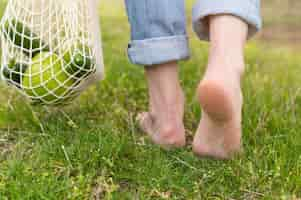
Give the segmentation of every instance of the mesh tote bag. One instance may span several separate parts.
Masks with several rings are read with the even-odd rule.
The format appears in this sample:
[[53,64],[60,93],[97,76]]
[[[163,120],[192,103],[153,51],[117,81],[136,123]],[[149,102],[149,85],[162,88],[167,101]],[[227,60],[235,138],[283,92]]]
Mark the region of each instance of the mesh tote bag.
[[97,0],[9,0],[7,6],[6,10],[0,24],[2,53],[1,64],[1,79],[3,80],[26,96],[33,104],[52,105],[58,105],[70,103],[75,98],[90,85],[102,79],[104,72],[103,57],[101,43],[101,37],[97,7]]

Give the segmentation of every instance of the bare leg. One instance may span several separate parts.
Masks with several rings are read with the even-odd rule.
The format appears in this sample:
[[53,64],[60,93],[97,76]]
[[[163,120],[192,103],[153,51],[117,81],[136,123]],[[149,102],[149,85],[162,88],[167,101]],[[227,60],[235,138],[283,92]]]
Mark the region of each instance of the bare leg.
[[240,84],[241,77],[244,70],[244,46],[246,41],[248,28],[246,23],[236,17],[229,15],[217,15],[208,17],[208,21],[210,28],[210,52],[209,61],[205,75],[203,79],[200,83],[198,89],[199,100],[203,110],[202,116],[193,144],[193,149],[196,154],[200,156],[207,156],[222,159],[227,159],[241,150],[241,125],[242,95]]
[[148,134],[155,144],[157,144],[165,148],[177,147],[181,147],[185,145],[185,132],[183,123],[184,107],[184,98],[181,86],[180,85],[178,77],[178,67],[175,61],[170,63],[168,63],[155,66],[146,67],[146,75],[149,87],[150,105],[150,111],[148,112],[139,114],[138,120],[142,129]]

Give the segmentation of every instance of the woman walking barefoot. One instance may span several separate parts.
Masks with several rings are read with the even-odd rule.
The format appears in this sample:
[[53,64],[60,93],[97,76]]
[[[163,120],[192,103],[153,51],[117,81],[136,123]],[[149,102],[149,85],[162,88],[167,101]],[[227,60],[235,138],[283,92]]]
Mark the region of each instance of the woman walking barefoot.
[[[241,115],[243,100],[240,82],[244,71],[244,47],[247,39],[259,30],[261,26],[260,9],[260,0],[198,0],[193,9],[193,21],[194,29],[199,38],[210,42],[209,60],[204,77],[200,81],[197,91],[202,111],[202,117],[193,142],[193,152],[200,156],[207,156],[222,159],[227,159],[241,150]],[[145,66],[145,72],[149,87],[150,107],[148,112],[143,113],[138,116],[141,128],[150,136],[153,142],[165,148],[176,147],[181,147],[185,145],[185,131],[183,123],[184,105],[184,95],[179,82],[177,61],[189,58],[189,48],[186,30],[185,7],[184,0],[126,0],[127,9],[130,23],[132,40],[128,50],[129,57],[132,63]]]

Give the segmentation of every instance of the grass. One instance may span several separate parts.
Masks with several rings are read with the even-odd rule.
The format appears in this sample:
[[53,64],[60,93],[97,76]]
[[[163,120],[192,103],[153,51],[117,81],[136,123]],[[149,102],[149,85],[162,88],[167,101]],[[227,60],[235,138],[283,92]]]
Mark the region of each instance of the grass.
[[[267,49],[255,41],[246,48],[247,71],[244,82],[245,105],[243,114],[244,144],[245,154],[230,161],[219,161],[199,159],[192,154],[190,146],[180,150],[167,152],[151,144],[147,138],[140,132],[134,119],[137,113],[147,108],[147,89],[141,68],[129,64],[125,54],[128,38],[128,28],[124,14],[120,14],[122,7],[114,6],[112,10],[102,7],[102,21],[106,68],[106,80],[88,90],[72,105],[63,109],[57,109],[30,107],[19,94],[2,84],[0,90],[0,200],[81,199],[233,199],[281,199],[296,200],[301,198],[301,98],[300,94],[301,72],[301,55],[284,48]],[[181,63],[181,79],[187,98],[185,121],[189,138],[194,134],[201,112],[194,93],[199,79],[203,73],[207,58],[207,44],[198,42],[194,35],[191,40],[192,57],[190,61]]]

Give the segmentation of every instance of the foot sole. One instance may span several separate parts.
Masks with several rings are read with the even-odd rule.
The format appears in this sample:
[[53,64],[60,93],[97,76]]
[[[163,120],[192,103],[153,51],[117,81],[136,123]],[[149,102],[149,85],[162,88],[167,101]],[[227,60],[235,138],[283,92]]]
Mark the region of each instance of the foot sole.
[[199,101],[203,111],[203,115],[196,135],[194,139],[193,146],[193,151],[197,156],[206,158],[208,157],[221,160],[231,159],[236,153],[240,152],[241,147],[240,144],[241,133],[240,120],[238,121],[235,117],[235,105],[232,101],[229,91],[226,91],[226,88],[213,81],[205,81],[200,84],[198,88],[198,95]]
[[199,99],[200,105],[201,103],[202,108],[207,114],[213,120],[217,122],[227,122],[232,120],[234,111],[232,103],[223,87],[219,86],[217,83],[211,82],[207,81],[209,82],[201,83],[198,89]]

